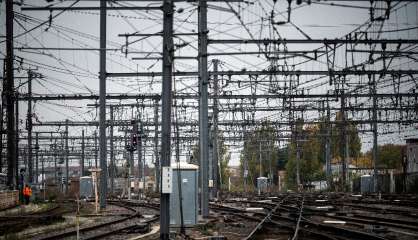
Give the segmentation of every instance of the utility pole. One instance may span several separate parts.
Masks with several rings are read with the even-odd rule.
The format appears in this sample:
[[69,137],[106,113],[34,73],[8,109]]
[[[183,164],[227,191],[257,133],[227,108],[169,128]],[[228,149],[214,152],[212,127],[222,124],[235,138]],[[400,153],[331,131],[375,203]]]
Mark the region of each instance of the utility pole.
[[54,150],[55,150],[53,155],[54,161],[54,182],[57,186],[58,182],[57,169],[57,142],[55,138],[54,144],[53,147],[54,145]]
[[198,31],[199,63],[199,137],[200,169],[201,185],[201,214],[203,218],[207,218],[209,215],[209,209],[208,204],[209,200],[208,183],[208,159],[209,155],[208,148],[208,140],[209,136],[208,127],[208,81],[207,58],[207,4],[207,0],[200,0],[198,8]]
[[[140,200],[141,196],[140,198],[139,182],[141,178],[143,182],[144,180],[143,171],[144,166],[142,162],[142,139],[140,135],[143,132],[141,131],[140,130],[140,118],[138,115],[138,120],[136,124],[135,122],[136,127],[137,125],[135,134],[136,134],[137,141],[138,167],[138,196]],[[143,191],[145,190],[144,188]]]
[[259,144],[259,177],[262,177],[263,176],[262,171],[263,173],[262,168],[262,154],[261,139],[258,141],[260,141]]
[[133,162],[134,155],[133,157],[133,152],[134,151],[130,150],[127,152],[129,153],[129,157],[127,165],[128,169],[128,178],[127,182],[128,192],[128,200],[131,200],[131,179],[132,171],[132,167],[134,160]]
[[100,153],[100,166],[101,170],[100,179],[100,209],[106,209],[107,185],[107,152],[106,129],[106,34],[107,36],[106,27],[106,0],[101,0],[100,3],[100,49],[99,53],[100,63],[99,79],[100,77],[99,86],[99,105],[100,103],[99,112],[99,121]]
[[160,163],[159,159],[158,142],[158,109],[159,111],[158,104],[158,100],[155,100],[154,105],[155,103],[154,110],[154,154],[155,160],[154,164],[155,172],[155,191],[158,192],[160,191]]
[[296,126],[296,180],[298,192],[301,183],[300,178],[300,137],[299,128],[300,127]]
[[84,172],[85,156],[85,133],[83,128],[82,130],[81,147],[81,155],[80,162],[81,160],[80,167],[80,176],[84,176]]
[[98,168],[98,155],[97,151],[98,153],[97,144],[97,132],[95,129],[94,134],[94,150],[95,164],[95,168]]
[[[213,180],[214,171],[213,173],[213,137],[213,129],[210,128],[210,131],[208,131],[208,190],[209,196],[208,201],[213,199],[214,195],[213,188],[214,185]],[[176,140],[179,142],[179,139]]]
[[109,132],[110,136],[110,166],[109,170],[110,180],[110,191],[111,195],[113,195],[114,189],[114,175],[115,173],[114,152],[113,133],[114,131],[113,123],[114,119],[113,106],[110,106],[110,128]]
[[14,82],[13,63],[14,59],[13,46],[13,23],[14,19],[13,4],[13,0],[6,0],[6,75],[4,92],[5,98],[4,97],[5,102],[7,119],[7,186],[11,189],[16,189],[18,183],[17,178],[18,178],[17,169],[17,157],[16,152],[17,146],[16,139],[15,126],[14,103],[15,99],[14,92]]
[[[141,159],[142,165],[142,187],[144,196],[145,198],[145,185],[146,187],[145,180],[145,164],[146,166],[145,162],[146,148],[144,147],[143,149],[142,144],[143,144],[142,141],[142,135],[140,141],[141,142],[141,146],[140,151],[144,151],[143,152],[141,156],[142,160]],[[143,133],[143,130],[141,126],[141,133]]]
[[29,95],[27,114],[27,121],[28,141],[28,163],[29,179],[29,183],[33,183],[33,167],[32,146],[32,99],[31,101],[32,93],[32,79],[33,75],[31,70],[29,70],[28,73],[28,97]]
[[[244,161],[243,166],[244,170],[243,177],[244,179],[243,183],[244,191],[246,194],[247,190],[247,186],[248,168],[248,163],[247,154],[245,153],[243,161]],[[246,147],[246,143],[247,137],[246,126],[244,125],[242,130],[244,138],[244,150]],[[221,171],[220,178],[220,184],[221,188],[224,181],[223,178],[222,173]],[[245,118],[245,116],[243,113],[243,117]]]
[[326,123],[325,125],[326,129],[326,133],[325,152],[326,170],[326,174],[328,183],[328,187],[332,186],[331,185],[332,179],[331,180],[332,175],[331,168],[331,135],[332,125],[330,122],[330,117],[331,113],[330,112],[330,108],[328,98],[327,101],[327,108]]
[[[218,98],[217,100],[219,88],[218,83],[218,77],[217,75],[213,75],[214,87],[213,92],[214,90],[213,109],[213,155],[212,153],[213,161],[213,183],[214,181],[213,190],[213,194],[216,198],[218,197],[219,179],[219,172],[218,139]],[[219,61],[218,59],[214,59],[212,60],[213,64],[213,71],[216,72],[218,71],[218,65]]]
[[[3,136],[3,115],[4,117],[3,112],[4,108],[3,107],[4,100],[3,97],[3,93],[1,96],[2,100],[2,104],[0,104],[0,171],[3,172],[2,170],[3,170]],[[3,89],[5,89],[4,85],[4,81],[3,84]]]
[[35,134],[35,139],[36,137],[35,142],[35,183],[38,183],[38,179],[39,173],[38,169],[39,167],[39,141],[38,143],[39,139],[39,134],[37,131]]
[[65,131],[65,167],[65,174],[66,178],[65,183],[65,194],[68,194],[69,176],[69,155],[68,138],[69,135],[68,130],[68,124],[69,120],[67,119],[66,118]]
[[41,182],[43,187],[44,195],[44,201],[45,199],[46,187],[45,178],[44,163],[44,157],[45,156],[41,155],[41,169],[42,179],[41,177],[42,182]]
[[373,103],[373,147],[372,151],[373,151],[372,155],[373,159],[373,173],[374,171],[373,178],[373,188],[374,192],[375,192],[379,191],[378,180],[377,161],[378,163],[378,143],[377,120],[377,100],[376,96],[377,92],[376,85],[377,85],[375,77],[375,75],[373,75],[372,89]]
[[[173,0],[164,0],[163,5],[163,63],[162,70],[163,74],[162,81],[162,118],[161,141],[161,168],[169,168],[171,163],[171,119],[172,97],[172,68],[174,59],[173,32],[173,19],[174,15],[173,4]],[[170,217],[169,206],[170,193],[165,193],[161,190],[160,203],[160,240],[169,240],[169,221]]]
[[[18,91],[16,91],[15,94],[15,135],[15,141],[16,145],[15,148],[16,164],[15,171],[16,183],[19,183],[19,106],[18,95]],[[22,186],[23,188],[23,185]]]
[[346,137],[347,133],[346,124],[347,126],[345,111],[345,93],[343,89],[341,87],[341,119],[340,141],[340,154],[342,161],[342,191],[346,191],[347,168],[346,149],[346,144],[349,144],[346,142],[347,138]]

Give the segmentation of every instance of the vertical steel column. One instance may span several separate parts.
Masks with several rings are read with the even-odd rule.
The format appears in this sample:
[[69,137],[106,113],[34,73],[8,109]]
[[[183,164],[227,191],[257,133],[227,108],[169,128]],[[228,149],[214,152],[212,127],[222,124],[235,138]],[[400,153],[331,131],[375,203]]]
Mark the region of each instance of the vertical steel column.
[[100,209],[104,209],[106,207],[107,187],[107,155],[106,126],[106,25],[106,0],[101,0],[100,3],[100,50],[99,55],[100,59],[99,84],[99,130],[100,143],[99,147],[100,157],[100,166],[101,170],[100,179],[100,187],[99,191],[100,199]]
[[[45,175],[44,160],[44,155],[41,154],[41,172],[42,176],[41,181],[43,187],[44,195],[45,197],[45,190],[46,192],[45,185],[46,187],[45,180]],[[45,198],[44,199],[45,201]]]
[[262,177],[263,176],[262,161],[262,151],[261,148],[262,150],[261,142],[262,144],[261,139],[259,139],[259,177]]
[[18,183],[15,179],[19,177],[16,173],[17,169],[17,161],[16,148],[17,148],[15,128],[14,102],[15,98],[14,93],[14,82],[13,63],[14,59],[13,46],[13,22],[14,18],[13,7],[13,0],[6,0],[6,78],[4,92],[5,98],[5,102],[7,117],[7,185],[11,189],[16,188]]
[[377,120],[377,99],[376,95],[377,93],[375,75],[373,75],[372,91],[373,97],[373,147],[372,151],[373,163],[373,173],[374,171],[373,178],[373,191],[375,192],[379,191],[378,178],[377,161],[378,163],[378,141]]
[[212,146],[213,140],[213,128],[208,125],[209,127],[208,136],[208,189],[209,197],[208,199],[210,200],[214,198],[213,189],[213,174],[214,176],[213,167],[213,144]]
[[94,152],[95,162],[95,166],[93,167],[97,168],[98,166],[98,156],[97,151],[98,153],[97,144],[97,132],[95,129],[94,134]]
[[[144,165],[142,161],[142,138],[140,135],[142,131],[140,131],[140,118],[138,115],[137,127],[136,138],[137,136],[137,141],[138,167],[138,197],[140,200],[139,182],[140,179],[144,180],[143,172],[144,168],[143,170]],[[145,190],[144,188],[143,191]]]
[[69,176],[69,152],[68,139],[69,135],[68,130],[68,124],[69,120],[67,118],[65,121],[65,177],[66,175],[65,184],[65,194],[68,194],[68,190]]
[[[140,148],[143,152],[141,156],[142,160],[141,159],[142,165],[142,187],[144,196],[145,198],[145,164],[146,166],[145,162],[146,148],[141,146],[143,145],[142,141],[142,135],[140,138],[141,148]],[[143,132],[142,126],[141,125],[141,135]]]
[[110,106],[110,128],[109,132],[110,136],[110,166],[109,170],[110,180],[110,191],[111,195],[113,195],[114,187],[114,172],[115,168],[114,157],[114,152],[113,133],[114,129],[113,125],[114,117],[113,110],[113,106]]
[[[3,94],[1,95],[2,103],[0,105],[0,144],[0,171],[2,171],[3,167],[3,123],[4,125],[3,118],[3,109],[4,111],[3,105],[4,101]],[[3,89],[5,89],[4,85],[5,83],[5,81],[3,81]]]
[[127,185],[128,189],[128,200],[131,200],[131,183],[132,167],[134,155],[133,157],[133,151],[129,150],[128,152],[129,157],[127,165],[128,169],[128,181],[127,179],[128,187]]
[[331,167],[331,133],[332,125],[330,122],[330,115],[331,117],[329,102],[327,98],[327,106],[326,125],[326,135],[325,150],[326,170],[326,174],[328,183],[328,187],[330,187],[331,181],[331,174],[332,176]]
[[28,97],[29,97],[28,101],[27,118],[28,144],[28,163],[29,179],[29,183],[33,183],[33,163],[32,142],[32,79],[33,75],[30,69],[28,72]]
[[15,150],[16,162],[15,169],[15,173],[16,183],[19,183],[19,110],[18,91],[16,91],[15,94],[15,144],[16,142]]
[[[262,171],[262,159],[261,144],[261,139],[259,139],[259,177],[262,177],[263,176]],[[257,180],[257,184],[256,187],[257,185],[258,195],[262,194],[261,193],[261,189],[259,185],[258,186],[258,182]]]
[[340,90],[342,91],[341,96],[341,120],[340,141],[340,154],[342,161],[342,190],[346,192],[347,178],[347,159],[346,152],[347,136],[346,138],[347,133],[346,124],[347,126],[345,111],[345,94],[344,90]]
[[209,139],[208,124],[208,81],[207,58],[207,4],[207,0],[200,0],[198,7],[198,40],[199,54],[198,52],[199,60],[199,130],[199,143],[200,165],[201,191],[201,213],[204,218],[209,216],[208,200],[209,196],[208,187],[208,159],[209,155],[208,148]]
[[[172,97],[172,78],[173,54],[174,50],[173,41],[173,19],[174,15],[173,4],[173,0],[164,0],[163,5],[163,63],[162,70],[163,74],[162,83],[162,118],[161,141],[161,167],[169,167],[171,163],[171,119]],[[160,239],[165,240],[169,240],[169,220],[170,216],[169,207],[169,202],[170,194],[161,192],[160,203]]]
[[296,137],[295,135],[296,141],[296,176],[297,189],[299,192],[299,187],[301,183],[300,178],[300,136],[299,129],[299,125],[300,124],[296,125]]
[[57,142],[55,138],[54,145],[54,150],[55,150],[53,154],[54,162],[54,182],[57,186],[58,185],[57,166]]
[[155,100],[154,113],[154,153],[155,161],[154,165],[155,171],[155,191],[158,192],[160,191],[160,163],[159,159],[158,142],[158,109],[159,111],[158,104],[158,100]]
[[82,133],[81,146],[81,157],[80,161],[81,159],[80,168],[80,176],[84,176],[84,173],[85,169],[84,171],[85,157],[85,134],[84,129],[82,129]]
[[[219,89],[218,82],[218,77],[217,75],[213,75],[214,87],[213,92],[214,90],[213,109],[213,155],[212,153],[213,159],[213,179],[214,183],[213,190],[214,196],[216,197],[218,196],[219,182],[219,173],[218,144],[218,112],[219,114],[218,105],[218,93]],[[213,71],[216,72],[218,71],[218,65],[219,61],[218,59],[214,59],[212,60],[213,64]]]
[[38,183],[39,169],[38,171],[39,167],[39,134],[37,131],[35,134],[35,183]]

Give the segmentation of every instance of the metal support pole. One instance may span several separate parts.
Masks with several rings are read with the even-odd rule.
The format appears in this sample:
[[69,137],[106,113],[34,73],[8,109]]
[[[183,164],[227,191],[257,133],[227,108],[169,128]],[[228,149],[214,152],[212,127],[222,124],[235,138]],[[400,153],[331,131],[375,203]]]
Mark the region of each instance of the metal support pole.
[[110,110],[110,128],[109,132],[110,136],[110,166],[109,170],[110,180],[110,191],[111,195],[113,195],[114,189],[114,177],[115,171],[114,152],[113,133],[114,129],[113,125],[114,117],[113,111],[113,107],[111,105]]
[[28,72],[28,95],[29,99],[28,99],[27,120],[28,141],[28,163],[29,179],[29,183],[33,183],[33,166],[32,137],[32,99],[31,101],[32,93],[32,79],[33,75],[30,69]]
[[296,150],[296,175],[297,191],[299,191],[300,183],[301,185],[300,174],[300,138],[300,134],[299,130],[304,126],[300,124],[301,123],[297,124],[295,128],[296,134],[295,138]]
[[[262,160],[261,145],[261,140],[259,143],[259,177],[262,177]],[[262,194],[261,193],[261,188],[258,184],[258,180],[257,182],[257,185],[258,195]]]
[[94,134],[94,150],[95,164],[95,168],[98,168],[98,155],[97,151],[98,153],[97,144],[97,132],[95,129]]
[[128,192],[128,200],[131,200],[131,183],[132,167],[134,155],[133,157],[133,151],[130,150],[129,153],[128,167],[128,178],[127,182]]
[[[145,172],[145,164],[146,166],[145,162],[146,148],[142,148],[142,141],[141,144],[141,151],[143,151],[142,158],[142,164],[143,162],[142,169],[142,187],[144,196],[145,198],[145,185],[146,187],[145,180],[146,179]],[[141,132],[143,132],[142,129]]]
[[106,129],[106,25],[106,0],[100,0],[100,49],[99,53],[100,59],[100,67],[99,76],[100,80],[99,85],[99,91],[100,95],[99,100],[100,107],[99,108],[100,112],[99,118],[100,124],[99,122],[100,152],[100,166],[101,170],[100,179],[100,209],[105,209],[106,205],[107,189],[107,175],[108,177],[107,168],[107,152]]
[[154,165],[155,171],[155,191],[158,192],[160,191],[160,163],[159,159],[158,142],[158,109],[159,111],[158,104],[158,100],[155,100],[154,113],[154,153],[155,161]]
[[37,131],[35,134],[35,183],[39,183],[38,182],[39,171],[38,173],[39,166],[39,134]]
[[327,121],[325,126],[326,128],[326,133],[325,152],[326,170],[326,174],[328,183],[328,187],[330,187],[331,183],[332,172],[331,171],[331,133],[332,125],[330,122],[330,114],[331,116],[330,110],[329,103],[327,99],[327,110],[326,121]]
[[85,132],[83,128],[82,132],[81,147],[81,157],[80,161],[81,159],[80,168],[80,176],[84,176],[84,172],[85,172],[84,168],[85,164]]
[[262,165],[262,153],[261,140],[259,143],[259,177],[262,177],[263,176]]
[[[213,155],[212,153],[213,159],[213,180],[214,184],[213,189],[213,195],[218,198],[219,180],[219,165],[218,152],[219,154],[218,145],[218,111],[219,113],[218,106],[218,98],[217,100],[219,88],[218,83],[218,75],[213,75],[214,90],[213,109]],[[218,71],[218,65],[219,61],[218,59],[214,59],[212,60],[213,64],[213,71]]]
[[[15,171],[16,183],[19,183],[19,108],[18,93],[16,90],[15,97],[15,144],[16,142],[15,151],[16,160],[15,165]],[[21,184],[23,184],[22,182]],[[23,185],[22,186],[23,188]]]
[[68,194],[69,176],[69,154],[68,137],[69,136],[68,129],[68,119],[66,119],[65,132],[65,177],[66,175],[65,184],[65,194]]
[[[142,179],[142,181],[144,181],[143,170],[144,165],[142,161],[142,137],[139,135],[142,134],[142,131],[140,131],[140,122],[139,118],[136,124],[138,125],[136,134],[137,138],[137,151],[138,157],[138,198],[141,199],[140,195],[139,184],[140,179]],[[144,188],[143,191],[145,190]]]
[[[213,167],[213,144],[212,146],[213,140],[213,129],[209,129],[211,130],[208,132],[209,137],[208,138],[208,184],[209,200],[211,200],[214,198],[213,189],[213,174],[214,176]],[[178,128],[177,125],[176,128]],[[178,142],[180,141],[178,140],[177,140]]]
[[46,189],[45,185],[46,187],[45,179],[45,175],[44,160],[44,156],[41,156],[41,172],[42,176],[41,181],[42,181],[41,183],[43,187],[44,195],[44,201],[45,199],[45,193]]
[[199,62],[199,137],[200,169],[201,187],[201,213],[203,218],[209,217],[209,212],[208,203],[209,199],[208,184],[208,165],[209,149],[208,143],[209,143],[208,120],[208,81],[207,58],[207,0],[200,0],[198,8],[198,32]]
[[54,144],[54,148],[55,152],[53,156],[54,160],[54,182],[57,186],[58,184],[58,180],[57,165],[57,142],[55,139]]
[[17,148],[15,128],[14,101],[15,101],[14,90],[14,83],[13,62],[14,58],[13,54],[13,22],[14,18],[13,7],[13,0],[6,0],[6,76],[4,92],[5,98],[4,97],[5,102],[7,117],[7,185],[11,189],[16,189],[18,183],[15,179],[19,177],[16,173],[17,169],[17,161],[16,148]]
[[[3,129],[4,131],[3,126],[4,123],[3,118],[3,112],[4,108],[3,105],[4,103],[3,94],[1,95],[2,103],[0,105],[0,144],[0,172],[3,172]],[[4,80],[3,83],[3,89],[5,89],[4,86]]]
[[377,103],[376,92],[377,94],[375,75],[373,75],[373,83],[372,87],[373,101],[373,147],[372,151],[373,163],[373,173],[374,171],[373,178],[373,188],[374,192],[375,192],[379,191],[378,180],[377,161],[378,163],[378,141],[377,120]]
[[[174,15],[173,4],[173,0],[164,0],[163,5],[163,62],[162,95],[162,115],[161,144],[161,167],[169,167],[171,163],[171,123],[172,93],[172,78],[173,54],[174,50],[173,41],[173,19]],[[169,204],[170,194],[161,192],[160,203],[160,239],[165,240],[169,240],[169,217],[170,219]]]
[[344,90],[340,90],[342,91],[341,96],[341,121],[340,142],[340,154],[342,161],[342,190],[346,192],[347,178],[347,158],[346,153],[347,137],[346,138],[347,130],[347,126],[345,110],[345,95]]

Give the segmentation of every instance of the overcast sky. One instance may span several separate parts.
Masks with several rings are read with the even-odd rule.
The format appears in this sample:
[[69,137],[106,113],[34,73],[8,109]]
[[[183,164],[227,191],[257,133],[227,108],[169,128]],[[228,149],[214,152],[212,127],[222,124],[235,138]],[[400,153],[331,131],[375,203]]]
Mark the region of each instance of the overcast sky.
[[[337,2],[355,7],[329,6],[327,2],[296,6],[294,0],[290,17],[291,22],[283,25],[274,25],[275,32],[269,20],[273,7],[273,0],[249,0],[251,4],[241,3],[210,3],[208,14],[209,39],[270,38],[303,39],[309,37],[313,39],[320,38],[339,38],[356,29],[360,31],[366,29],[369,16],[370,2]],[[38,67],[38,72],[43,74],[46,78],[35,80],[32,91],[36,94],[66,94],[91,93],[98,94],[99,83],[98,78],[98,51],[60,51],[38,50],[15,50],[16,57],[23,58],[22,68]],[[15,36],[15,47],[38,47],[99,48],[99,18],[98,11],[66,11],[53,19],[49,27],[49,22],[28,33],[24,33],[60,12],[21,11],[20,7],[16,6]],[[132,52],[161,52],[161,37],[155,36],[138,41],[129,45],[127,57],[121,50],[126,40],[117,34],[132,33],[156,33],[162,31],[162,13],[158,11],[108,11],[107,24],[107,47],[116,50],[107,52],[107,72],[134,72],[161,71],[161,61],[151,60],[131,60],[135,57],[145,57],[146,55]],[[35,102],[33,109],[39,121],[55,121],[69,119],[74,121],[91,120],[98,120],[98,111],[86,105],[95,101],[56,101],[52,102]],[[417,38],[417,3],[393,3],[390,19],[384,22],[382,30],[410,28],[412,30],[383,33],[382,38]],[[159,78],[108,78],[107,85],[107,93],[161,93],[161,82]],[[264,70],[272,63],[263,56],[251,55],[239,56],[210,56],[207,60],[212,71],[211,59],[220,58],[220,70]],[[197,32],[197,6],[190,3],[178,3],[176,9],[174,28],[176,33],[186,33]],[[267,83],[257,85],[256,92],[252,92],[247,76],[233,76],[233,83],[222,88],[223,94],[231,91],[235,94],[267,93],[270,87]],[[290,70],[294,64],[296,70],[326,70],[326,58],[322,57],[315,61],[309,61],[305,58],[297,57],[286,61],[280,60],[275,64],[280,65],[288,64]],[[327,78],[315,80],[311,77],[300,77],[300,88],[310,89],[311,93],[323,93],[335,87],[327,85]],[[197,56],[197,36],[183,36],[174,39],[176,44],[186,44],[174,54],[184,56]],[[403,137],[417,135],[412,126],[400,127],[400,133],[379,136],[379,143],[393,143],[404,144]],[[176,77],[174,83],[178,93],[197,93],[197,79],[193,77]],[[222,52],[259,51],[257,45],[209,45],[208,52]],[[274,22],[287,20],[287,1],[279,1],[274,6]],[[175,60],[174,70],[185,71],[197,71],[197,60]],[[280,112],[258,112],[255,119],[282,120],[288,116]],[[417,67],[412,59],[395,60],[392,65],[393,69],[412,69]],[[231,142],[232,165],[239,165],[240,142]],[[198,115],[197,109],[178,110],[179,119],[197,119]],[[337,50],[336,59],[336,67],[345,67],[344,46]],[[288,50],[311,50],[322,46],[313,44],[305,45],[288,45]],[[113,5],[160,6],[155,2],[138,1],[136,2],[122,2]],[[0,35],[5,36],[5,4],[2,0],[0,10],[1,16]],[[242,113],[228,113],[222,112],[220,120],[242,119]],[[132,109],[127,108],[116,113],[118,119],[131,119]],[[259,101],[255,104],[259,106],[281,106],[281,100]],[[27,0],[23,3],[28,6],[45,6],[48,2],[39,0]],[[363,151],[368,151],[372,138],[368,135],[362,135]],[[153,109],[140,110],[144,121],[153,119]],[[21,124],[23,129],[26,116],[26,103],[20,103]],[[98,1],[82,1],[73,6],[98,6]],[[182,153],[187,155],[194,142],[187,142],[182,145]],[[375,16],[382,14],[387,6],[383,3],[378,3]],[[81,136],[81,127],[70,128],[70,135]],[[55,6],[70,6],[74,1],[54,1]],[[368,54],[357,54],[355,59],[356,63],[367,60]],[[408,82],[402,86],[404,91],[416,87],[415,82]],[[276,77],[279,87],[292,78]],[[381,23],[373,23],[369,30],[378,31]],[[380,126],[381,133],[399,128]],[[152,154],[152,140],[146,143],[148,154]],[[16,76],[26,76],[26,71],[16,71]],[[221,84],[225,85],[229,79],[225,76],[221,78]],[[5,44],[2,39],[0,45],[4,57]],[[24,94],[27,90],[25,84],[18,90]],[[366,81],[357,77],[351,79],[350,82]],[[303,117],[309,119],[318,118],[316,114]],[[91,135],[95,128],[87,128],[87,134]],[[197,101],[190,100],[183,102],[197,105]],[[372,69],[379,69],[382,65],[376,64]],[[139,39],[135,37],[129,39],[129,43]],[[371,33],[371,37],[377,37],[378,33]],[[151,156],[147,156],[147,161],[151,162]],[[124,133],[115,131],[116,136]],[[363,119],[368,116],[356,116]],[[152,58],[160,54],[152,54]],[[237,81],[243,81],[238,86]]]

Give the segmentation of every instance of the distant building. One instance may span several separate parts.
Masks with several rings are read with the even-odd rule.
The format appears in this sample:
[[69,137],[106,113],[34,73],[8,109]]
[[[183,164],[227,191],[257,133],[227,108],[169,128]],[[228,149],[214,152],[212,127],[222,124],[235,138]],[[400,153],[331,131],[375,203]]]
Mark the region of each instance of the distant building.
[[406,153],[407,161],[407,168],[406,166],[407,173],[418,173],[418,138],[413,138],[409,139],[406,139],[407,147]]

